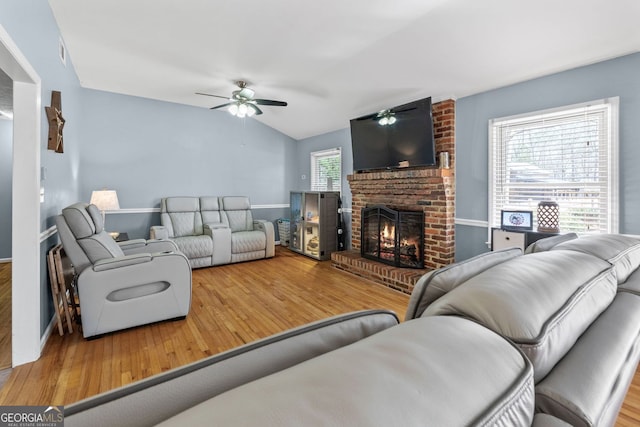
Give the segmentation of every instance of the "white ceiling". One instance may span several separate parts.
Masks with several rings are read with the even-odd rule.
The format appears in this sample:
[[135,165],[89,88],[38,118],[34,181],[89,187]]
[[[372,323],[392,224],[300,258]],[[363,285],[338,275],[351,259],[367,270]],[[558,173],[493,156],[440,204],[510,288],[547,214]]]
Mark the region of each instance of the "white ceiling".
[[[256,92],[256,97],[288,101],[288,107],[265,107],[258,120],[298,140],[349,126],[349,119],[428,96],[437,100],[468,95],[634,52],[640,51],[640,0],[335,0],[313,1],[287,0],[114,0],[107,1],[49,0],[70,56],[83,87],[209,108],[226,100],[194,95],[196,91],[228,96],[235,89],[233,81],[244,78]],[[210,114],[227,114],[223,109]]]

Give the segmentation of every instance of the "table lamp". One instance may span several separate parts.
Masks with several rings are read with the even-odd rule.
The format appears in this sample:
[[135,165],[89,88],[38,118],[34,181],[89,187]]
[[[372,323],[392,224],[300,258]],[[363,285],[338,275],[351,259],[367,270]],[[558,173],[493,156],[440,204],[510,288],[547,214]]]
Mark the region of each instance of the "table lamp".
[[103,225],[105,221],[105,212],[120,209],[118,198],[115,190],[105,190],[99,190],[93,191],[91,196],[90,203],[95,205],[102,213]]

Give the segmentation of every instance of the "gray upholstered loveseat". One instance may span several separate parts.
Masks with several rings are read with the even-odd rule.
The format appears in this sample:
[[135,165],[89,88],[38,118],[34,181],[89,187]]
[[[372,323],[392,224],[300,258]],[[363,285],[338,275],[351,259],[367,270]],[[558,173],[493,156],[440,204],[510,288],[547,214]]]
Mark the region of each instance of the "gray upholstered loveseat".
[[161,226],[151,226],[150,234],[152,239],[169,239],[176,243],[181,252],[185,254],[193,268],[205,267],[272,257],[275,255],[275,237],[273,223],[263,220],[253,220],[249,197],[227,196],[225,197],[170,197],[161,199]]
[[65,426],[227,425],[240,426],[340,426],[613,426],[638,362],[640,329],[640,239],[617,235],[586,237],[539,246],[548,250],[523,255],[518,248],[488,253],[425,275],[415,286],[403,324],[389,311],[365,311],[331,318],[264,339],[65,407]]

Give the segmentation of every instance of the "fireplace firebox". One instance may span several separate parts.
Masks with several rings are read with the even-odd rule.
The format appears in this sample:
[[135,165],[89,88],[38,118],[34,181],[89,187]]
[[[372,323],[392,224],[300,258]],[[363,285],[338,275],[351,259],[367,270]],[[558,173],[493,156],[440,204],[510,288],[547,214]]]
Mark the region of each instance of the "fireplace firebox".
[[361,256],[373,260],[399,267],[418,268],[423,268],[424,226],[424,212],[394,210],[383,206],[362,208],[361,217]]

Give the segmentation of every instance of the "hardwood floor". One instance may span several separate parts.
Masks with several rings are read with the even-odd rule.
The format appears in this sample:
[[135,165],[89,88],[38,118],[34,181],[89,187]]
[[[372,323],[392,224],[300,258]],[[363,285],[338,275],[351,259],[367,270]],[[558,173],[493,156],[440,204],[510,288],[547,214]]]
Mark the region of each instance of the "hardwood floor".
[[394,310],[402,320],[408,300],[407,295],[367,281],[332,268],[329,262],[318,262],[279,247],[275,258],[193,271],[192,308],[185,320],[164,322],[109,334],[87,342],[78,332],[60,337],[57,333],[51,335],[39,360],[13,369],[10,377],[0,393],[0,405],[64,405],[99,393],[293,327],[341,313],[370,308],[385,308]]
[[0,263],[0,370],[11,368],[12,359],[11,348],[11,306],[12,302],[11,297],[11,263]]
[[[337,314],[368,308],[386,308],[395,311],[402,320],[409,296],[332,268],[329,262],[318,262],[278,247],[276,257],[272,259],[194,270],[192,310],[185,320],[164,322],[109,334],[91,341],[84,340],[79,332],[61,337],[57,334],[51,334],[39,361],[14,368],[0,394],[0,405],[64,405],[132,382],[302,324]],[[622,427],[640,426],[640,371],[636,373],[616,425]]]

